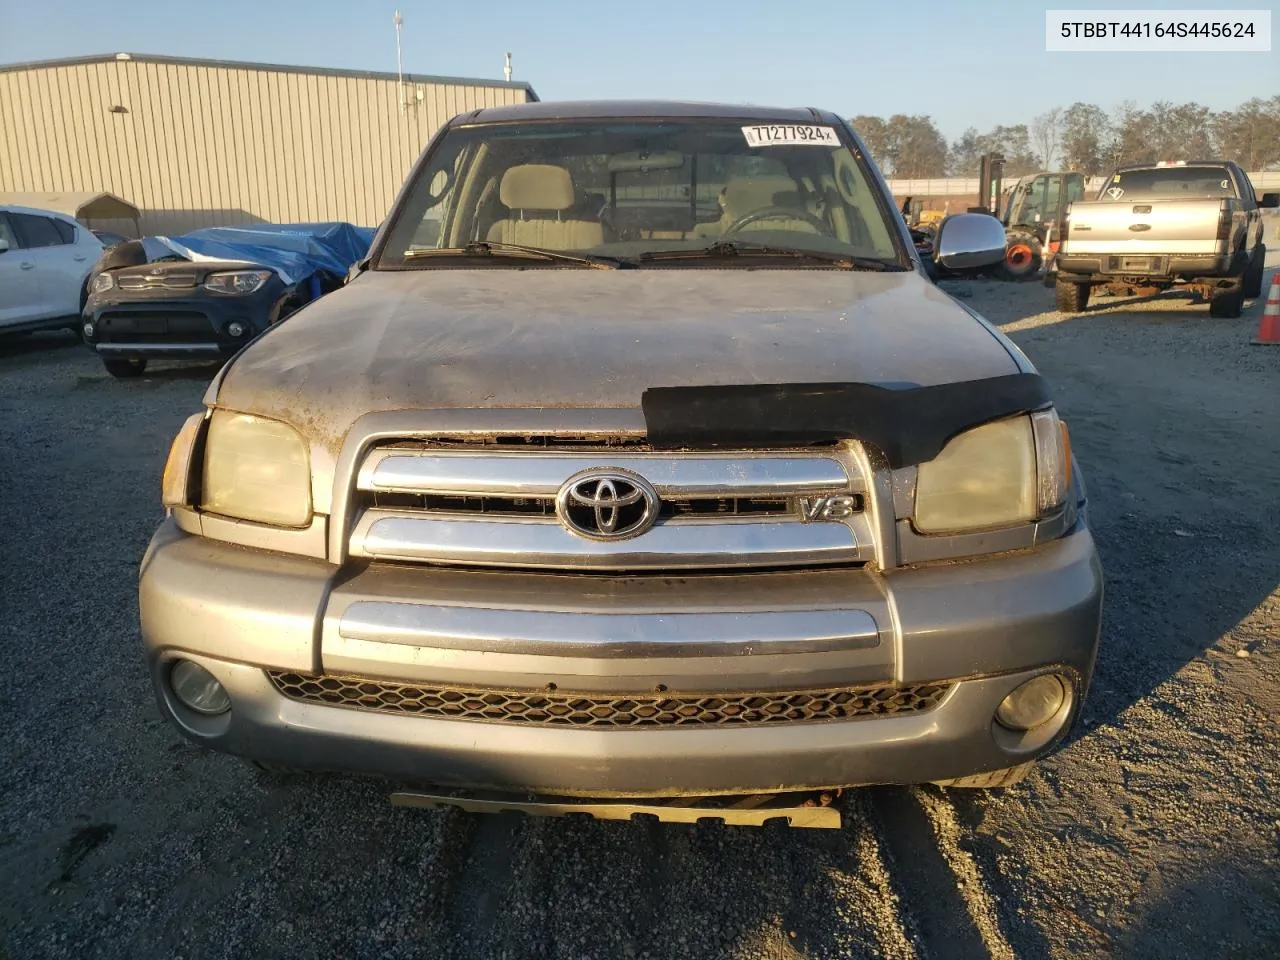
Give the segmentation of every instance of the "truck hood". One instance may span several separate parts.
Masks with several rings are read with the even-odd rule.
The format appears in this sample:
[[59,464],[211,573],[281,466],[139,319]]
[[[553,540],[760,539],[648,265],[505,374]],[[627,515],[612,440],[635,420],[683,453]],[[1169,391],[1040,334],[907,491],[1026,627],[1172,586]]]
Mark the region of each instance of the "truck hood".
[[906,387],[988,378],[1028,370],[1024,359],[1004,338],[918,274],[782,269],[673,269],[612,271],[565,269],[441,269],[366,273],[271,329],[230,363],[205,399],[218,405],[290,422],[314,444],[335,452],[352,423],[366,413],[396,410],[501,407],[638,408],[647,387],[847,381]]

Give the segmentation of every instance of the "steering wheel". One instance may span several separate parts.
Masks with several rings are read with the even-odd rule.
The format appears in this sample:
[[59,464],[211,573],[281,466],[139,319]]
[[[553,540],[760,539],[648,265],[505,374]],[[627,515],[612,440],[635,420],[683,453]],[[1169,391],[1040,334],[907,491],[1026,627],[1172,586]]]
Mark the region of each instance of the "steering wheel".
[[722,234],[726,236],[736,234],[749,225],[765,219],[800,219],[814,226],[820,234],[830,237],[834,237],[831,227],[822,219],[806,211],[776,205],[772,205],[751,212],[740,217],[727,227]]

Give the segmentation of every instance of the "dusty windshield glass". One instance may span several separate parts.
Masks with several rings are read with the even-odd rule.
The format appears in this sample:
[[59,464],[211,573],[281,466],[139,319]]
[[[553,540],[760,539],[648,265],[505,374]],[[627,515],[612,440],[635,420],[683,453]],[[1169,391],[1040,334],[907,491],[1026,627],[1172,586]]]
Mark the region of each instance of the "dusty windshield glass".
[[625,121],[586,120],[483,125],[449,131],[412,184],[380,259],[380,265],[413,266],[438,259],[425,251],[462,248],[470,243],[513,244],[575,254],[631,258],[658,251],[699,250],[721,241],[844,256],[899,260],[891,230],[866,173],[832,127],[701,120]]

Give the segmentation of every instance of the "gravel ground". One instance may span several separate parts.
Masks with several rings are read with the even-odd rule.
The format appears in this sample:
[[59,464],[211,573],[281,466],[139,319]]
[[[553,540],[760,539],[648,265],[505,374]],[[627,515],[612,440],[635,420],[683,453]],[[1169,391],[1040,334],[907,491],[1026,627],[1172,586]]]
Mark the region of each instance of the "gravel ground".
[[1280,477],[1280,348],[1250,347],[1262,304],[1237,321],[1209,321],[1206,308],[1175,298],[1103,301],[1085,317],[1063,318],[1039,284],[962,283],[951,289],[1015,338],[1052,383],[1091,488],[1091,517],[1109,579],[1103,647],[1082,730],[1022,784],[998,794],[887,787],[852,792],[842,832],[554,821],[392,809],[380,784],[348,778],[266,785],[233,759],[193,748],[159,719],[142,665],[136,627],[136,566],[159,516],[159,474],[169,438],[198,403],[209,369],[175,368],[133,383],[113,382],[74,341],[50,335],[0,347],[0,649],[5,667],[0,679],[0,960],[66,957],[434,957],[557,958],[1274,957],[1280,940],[1280,650],[1280,525],[1275,520]]

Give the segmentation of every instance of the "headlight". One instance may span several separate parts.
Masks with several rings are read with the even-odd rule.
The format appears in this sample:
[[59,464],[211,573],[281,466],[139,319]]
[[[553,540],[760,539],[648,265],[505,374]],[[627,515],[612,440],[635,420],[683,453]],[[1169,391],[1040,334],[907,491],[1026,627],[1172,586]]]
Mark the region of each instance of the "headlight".
[[988,423],[954,437],[936,458],[918,467],[913,526],[922,533],[953,533],[1016,525],[1055,513],[1065,504],[1070,484],[1070,451],[1065,427],[1053,410]]
[[203,283],[204,288],[217,293],[236,295],[252,294],[260,289],[272,275],[272,271],[262,270],[246,270],[210,274]]
[[114,278],[112,274],[108,272],[103,272],[95,276],[91,285],[91,289],[93,293],[103,293],[112,289],[115,285]]
[[274,420],[228,411],[215,411],[209,421],[205,446],[202,494],[202,509],[238,519],[291,527],[307,526],[311,518],[310,474],[307,450],[301,437],[288,425]]

